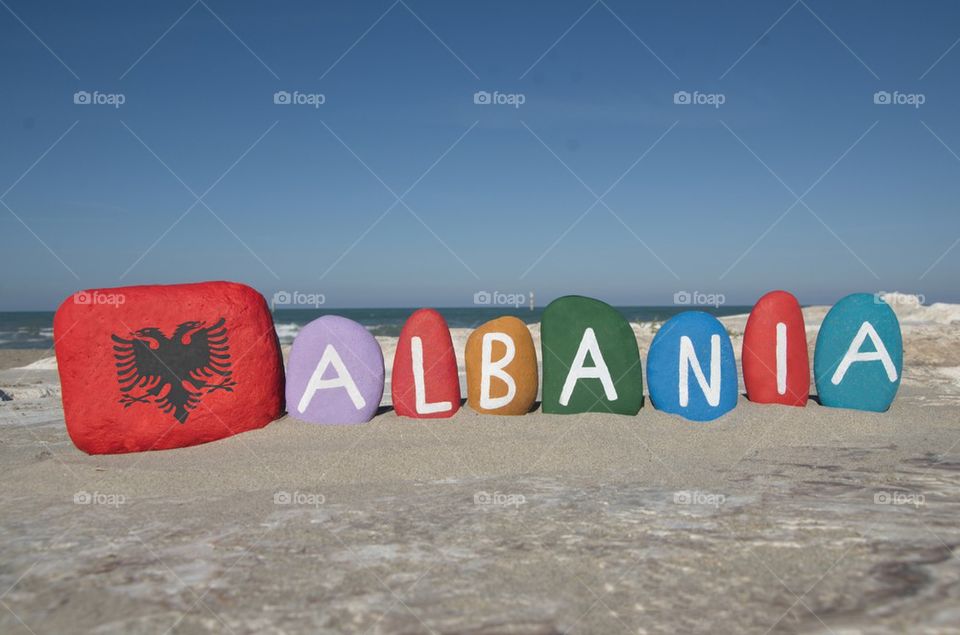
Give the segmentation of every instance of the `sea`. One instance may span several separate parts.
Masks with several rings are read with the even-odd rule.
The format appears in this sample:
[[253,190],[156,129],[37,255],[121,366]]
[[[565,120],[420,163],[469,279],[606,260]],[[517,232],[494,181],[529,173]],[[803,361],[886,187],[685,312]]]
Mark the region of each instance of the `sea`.
[[[278,309],[273,312],[277,333],[282,344],[290,344],[301,328],[312,320],[327,314],[336,314],[363,324],[375,336],[396,337],[415,308],[325,309],[312,309]],[[0,349],[47,349],[53,347],[53,312],[0,312]],[[462,308],[437,308],[452,328],[475,328],[487,321],[505,315],[512,315],[529,324],[540,322],[543,311],[542,307],[482,306]],[[705,311],[718,317],[746,314],[751,310],[751,306],[640,306],[614,307],[629,321],[635,323],[662,322],[683,311],[693,309]]]

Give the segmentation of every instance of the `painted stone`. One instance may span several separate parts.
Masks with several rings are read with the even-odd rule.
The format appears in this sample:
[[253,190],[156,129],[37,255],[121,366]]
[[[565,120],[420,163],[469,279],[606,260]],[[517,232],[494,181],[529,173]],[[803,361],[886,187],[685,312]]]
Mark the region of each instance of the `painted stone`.
[[426,308],[415,311],[406,321],[400,334],[395,354],[391,379],[391,391],[393,407],[398,415],[415,418],[444,418],[452,416],[460,408],[461,398],[457,361],[449,328],[443,316],[435,310]]
[[636,415],[643,404],[642,368],[636,338],[630,325],[614,308],[600,301],[580,296],[565,296],[550,303],[544,311],[541,322],[543,377],[542,412],[553,414],[603,412]]
[[81,291],[62,302],[54,318],[55,347],[67,430],[76,447],[89,454],[121,453],[176,448],[201,444],[267,425],[283,413],[283,364],[272,318],[264,297],[248,286],[227,282],[206,282],[194,284],[138,286]]
[[661,326],[651,344],[647,360],[647,368],[650,397],[655,408],[694,421],[711,421],[732,410],[737,405],[738,393],[737,367],[730,338],[722,324],[713,316],[704,312],[690,311],[676,315]]
[[289,355],[286,390],[287,409],[292,417],[311,423],[332,424],[360,423],[369,421],[377,411],[383,394],[385,372],[382,351],[376,339],[359,323],[340,316],[326,315],[315,320],[303,327],[294,340]]
[[880,412],[886,411],[892,403],[898,390],[902,374],[903,352],[901,329],[895,313],[883,300],[873,294],[860,293],[847,296],[835,304],[824,318],[818,335],[814,357],[815,381],[820,402],[825,406]]
[[504,316],[487,322],[472,332],[467,341],[465,358],[466,366],[468,402],[473,411],[485,414],[510,415],[521,415],[530,412],[535,403],[538,387],[538,367],[535,347],[529,331],[525,324],[516,317]]
[[793,295],[785,291],[772,291],[760,298],[752,310],[745,326],[741,359],[744,382],[748,399],[753,402],[805,406],[807,402],[810,388],[810,371],[804,319],[800,305]]

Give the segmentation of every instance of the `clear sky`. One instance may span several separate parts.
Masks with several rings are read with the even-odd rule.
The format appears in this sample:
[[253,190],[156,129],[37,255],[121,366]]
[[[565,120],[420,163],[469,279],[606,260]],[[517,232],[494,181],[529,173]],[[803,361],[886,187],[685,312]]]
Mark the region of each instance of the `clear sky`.
[[[615,304],[670,304],[678,290],[723,293],[728,303],[747,304],[774,287],[792,290],[803,303],[830,303],[848,292],[890,290],[920,293],[929,301],[960,301],[960,118],[960,6],[956,2],[784,1],[742,2],[513,1],[472,3],[417,0],[354,2],[37,2],[5,0],[0,5],[0,310],[50,309],[79,288],[223,279],[247,282],[269,296],[279,290],[322,293],[330,307],[467,306],[479,290],[535,294],[538,304],[567,293],[587,294]],[[304,103],[274,103],[279,90]],[[903,103],[874,103],[878,90]],[[491,93],[490,103],[474,103],[477,90]]]

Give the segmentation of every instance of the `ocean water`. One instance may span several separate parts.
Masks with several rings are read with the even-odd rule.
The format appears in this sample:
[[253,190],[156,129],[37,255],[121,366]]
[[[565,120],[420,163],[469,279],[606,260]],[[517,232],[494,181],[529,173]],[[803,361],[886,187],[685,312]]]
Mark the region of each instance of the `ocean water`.
[[0,312],[0,349],[42,349],[51,348],[53,344],[53,312]]
[[[274,311],[274,322],[282,344],[290,344],[302,326],[323,315],[336,314],[356,321],[364,326],[375,336],[397,337],[405,321],[415,309],[410,308],[362,309],[279,309]],[[53,312],[0,312],[0,349],[44,349],[53,347]],[[438,308],[451,328],[474,328],[489,320],[506,315],[512,315],[529,324],[539,322],[544,308],[490,306],[486,307],[452,308]],[[633,307],[615,307],[627,320],[634,323],[661,322],[685,310],[693,309],[705,311],[717,316],[744,314],[749,313],[751,306],[692,307],[688,306],[637,306]]]

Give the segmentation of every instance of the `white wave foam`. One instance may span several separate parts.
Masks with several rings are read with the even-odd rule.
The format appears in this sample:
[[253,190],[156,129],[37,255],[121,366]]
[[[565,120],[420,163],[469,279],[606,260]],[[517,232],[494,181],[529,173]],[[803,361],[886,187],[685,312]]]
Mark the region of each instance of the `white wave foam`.
[[295,323],[276,323],[275,328],[276,332],[281,344],[291,344],[302,327]]

